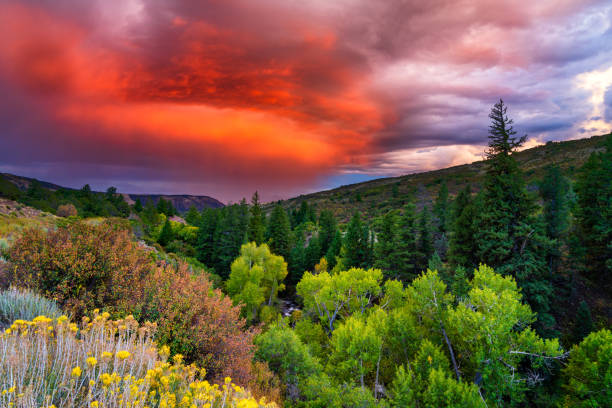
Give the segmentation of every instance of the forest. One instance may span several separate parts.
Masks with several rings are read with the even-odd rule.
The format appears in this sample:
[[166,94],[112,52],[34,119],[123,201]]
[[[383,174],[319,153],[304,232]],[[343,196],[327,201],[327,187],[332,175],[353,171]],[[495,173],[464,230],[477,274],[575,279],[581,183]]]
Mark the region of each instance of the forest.
[[[503,100],[491,108],[483,179],[467,182],[455,193],[449,192],[449,180],[442,178],[430,203],[393,186],[392,196],[402,205],[374,215],[355,211],[346,219],[333,210],[307,201],[262,203],[257,191],[250,199],[218,208],[192,209],[180,215],[167,200],[127,203],[114,187],[96,194],[87,185],[80,190],[49,190],[34,182],[25,191],[0,178],[0,195],[16,205],[14,213],[0,217],[0,405],[8,407],[329,407],[610,407],[612,400],[612,133],[570,176],[559,165],[548,165],[536,181],[531,183],[515,156],[524,147],[527,136],[518,136]],[[18,213],[23,205],[37,209],[31,220],[22,220]]]

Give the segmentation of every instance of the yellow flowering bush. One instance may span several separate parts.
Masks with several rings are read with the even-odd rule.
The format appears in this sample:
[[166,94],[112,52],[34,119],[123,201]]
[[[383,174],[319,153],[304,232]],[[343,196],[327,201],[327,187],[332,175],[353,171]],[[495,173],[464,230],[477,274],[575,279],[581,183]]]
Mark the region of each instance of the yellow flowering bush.
[[55,320],[41,315],[30,321],[17,320],[0,335],[0,407],[29,408],[51,407],[80,408],[217,408],[223,407],[246,408],[275,407],[275,403],[268,403],[263,399],[257,401],[248,391],[226,379],[224,384],[211,384],[203,379],[206,371],[193,365],[185,365],[181,355],[174,356],[172,362],[168,361],[169,351],[167,347],[157,348],[152,337],[156,325],[150,324],[140,325],[130,316],[118,321],[109,320],[108,314],[100,314],[96,312],[93,319],[84,318],[80,328],[63,316]]

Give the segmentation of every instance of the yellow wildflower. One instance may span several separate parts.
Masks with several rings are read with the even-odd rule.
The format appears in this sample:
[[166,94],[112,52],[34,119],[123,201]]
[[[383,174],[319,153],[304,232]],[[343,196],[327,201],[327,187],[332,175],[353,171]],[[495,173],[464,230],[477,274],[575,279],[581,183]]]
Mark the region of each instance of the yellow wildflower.
[[118,351],[116,354],[117,357],[122,360],[127,359],[129,356],[130,358],[131,353],[125,350],[120,350],[122,351]]
[[97,363],[97,361],[95,357],[88,357],[86,360],[87,364],[91,367],[94,367]]
[[74,377],[80,377],[82,373],[81,367],[77,366],[73,368],[71,374]]

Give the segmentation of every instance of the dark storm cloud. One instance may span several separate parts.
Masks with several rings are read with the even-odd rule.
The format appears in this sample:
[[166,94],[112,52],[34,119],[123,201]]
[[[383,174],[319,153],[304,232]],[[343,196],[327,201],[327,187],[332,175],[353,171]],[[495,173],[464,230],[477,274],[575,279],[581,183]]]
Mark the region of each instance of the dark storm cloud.
[[[51,0],[2,3],[0,12],[0,93],[10,97],[0,99],[1,138],[0,167],[76,186],[94,179],[93,185],[115,184],[125,191],[194,192],[235,200],[258,188],[270,199],[311,189],[343,172],[390,174],[452,164],[472,158],[486,139],[489,106],[501,97],[509,104],[517,129],[541,141],[575,136],[594,113],[589,101],[592,91],[580,86],[575,78],[582,73],[606,69],[612,65],[611,7],[608,1],[533,1],[518,7],[514,1],[365,1],[217,1],[159,0],[101,1]],[[612,116],[612,94],[608,88],[603,115],[608,122]]]

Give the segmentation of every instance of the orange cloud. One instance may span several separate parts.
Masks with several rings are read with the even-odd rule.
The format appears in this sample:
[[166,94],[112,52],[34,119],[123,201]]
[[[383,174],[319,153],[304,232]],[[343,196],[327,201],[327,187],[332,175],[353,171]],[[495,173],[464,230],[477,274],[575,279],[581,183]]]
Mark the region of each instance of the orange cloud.
[[[101,143],[123,149],[127,139],[156,146],[147,147],[159,156],[174,154],[169,145],[187,145],[204,154],[212,151],[225,158],[228,173],[243,172],[244,177],[264,173],[279,183],[285,177],[313,180],[340,163],[355,162],[370,145],[372,134],[383,127],[383,118],[376,103],[369,98],[365,89],[359,85],[360,73],[351,66],[352,61],[334,55],[335,35],[330,32],[319,33],[303,30],[296,37],[300,48],[287,50],[287,55],[261,56],[267,51],[259,41],[242,32],[235,32],[177,16],[169,20],[167,29],[173,32],[176,41],[168,55],[158,55],[167,48],[148,50],[133,41],[125,42],[94,35],[83,27],[38,8],[12,4],[0,6],[0,22],[11,35],[4,32],[0,41],[0,54],[4,73],[25,91],[39,100],[48,99],[44,114],[75,133],[74,138],[93,146]],[[169,157],[160,164],[176,164],[181,158]],[[207,170],[198,166],[198,173]]]

